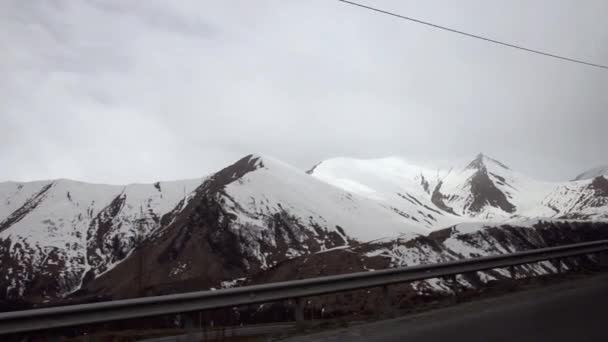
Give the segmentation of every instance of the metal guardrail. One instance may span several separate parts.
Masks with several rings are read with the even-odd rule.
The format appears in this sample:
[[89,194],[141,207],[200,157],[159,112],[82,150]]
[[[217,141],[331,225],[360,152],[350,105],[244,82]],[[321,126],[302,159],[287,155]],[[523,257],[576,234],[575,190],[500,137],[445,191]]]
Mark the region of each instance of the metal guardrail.
[[501,255],[468,259],[435,264],[380,270],[273,283],[212,291],[205,291],[94,303],[0,313],[0,334],[24,332],[120,320],[164,315],[271,302],[292,299],[296,300],[296,320],[302,320],[302,302],[300,298],[374,287],[384,287],[385,298],[388,296],[387,286],[392,284],[415,281],[526,264],[581,255],[608,252],[608,240],[597,241],[556,247],[538,249]]

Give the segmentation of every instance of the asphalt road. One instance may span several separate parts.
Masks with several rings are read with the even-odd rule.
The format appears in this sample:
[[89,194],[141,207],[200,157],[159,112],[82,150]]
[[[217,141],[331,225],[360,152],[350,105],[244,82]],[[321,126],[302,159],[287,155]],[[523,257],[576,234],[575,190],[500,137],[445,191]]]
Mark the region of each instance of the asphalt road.
[[558,284],[510,294],[504,296],[467,303],[411,316],[367,324],[306,336],[296,337],[285,340],[291,342],[332,341],[370,341],[374,342],[405,341],[423,342],[428,341],[464,341],[469,342],[510,341],[608,341],[608,274],[603,274],[586,278],[568,281]]
[[[195,341],[232,341],[238,338],[250,337],[255,341],[260,341],[260,336],[271,335],[278,335],[293,330],[296,324],[284,323],[282,324],[263,324],[238,327],[231,327],[223,330],[219,328],[205,332],[194,332],[189,335],[187,334],[176,336],[170,336],[140,340],[140,342],[178,342],[182,341],[186,342]],[[238,341],[246,340],[248,339],[241,339]]]

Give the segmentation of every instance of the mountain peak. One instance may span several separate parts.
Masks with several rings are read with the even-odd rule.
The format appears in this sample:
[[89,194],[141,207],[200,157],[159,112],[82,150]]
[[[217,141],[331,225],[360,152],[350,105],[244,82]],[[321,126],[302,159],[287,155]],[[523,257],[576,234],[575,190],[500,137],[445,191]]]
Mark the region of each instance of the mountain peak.
[[588,170],[576,176],[573,180],[573,181],[577,181],[596,178],[600,176],[604,176],[608,177],[608,164],[600,166]]
[[480,169],[484,167],[485,166],[484,159],[486,158],[484,154],[483,153],[479,153],[475,158],[474,160],[470,162],[466,168],[469,169]]
[[503,163],[486,155],[482,153],[479,153],[475,158],[475,159],[468,164],[466,168],[467,169],[473,169],[480,170],[484,168],[487,168],[488,164],[494,164],[504,169],[508,169],[510,168]]
[[222,189],[229,184],[239,179],[245,175],[260,168],[264,168],[265,166],[261,156],[251,154],[242,158],[221,170],[215,173],[205,182],[198,188],[202,191],[209,191],[214,192]]

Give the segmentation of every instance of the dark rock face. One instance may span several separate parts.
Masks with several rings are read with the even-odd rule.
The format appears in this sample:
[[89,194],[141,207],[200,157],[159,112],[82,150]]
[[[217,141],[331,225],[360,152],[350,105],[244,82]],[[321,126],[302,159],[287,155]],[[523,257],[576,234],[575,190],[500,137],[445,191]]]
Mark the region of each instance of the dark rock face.
[[508,213],[512,213],[515,212],[516,208],[513,204],[509,202],[504,193],[497,188],[488,175],[487,168],[482,167],[470,178],[472,200],[466,209],[478,214],[487,205],[494,207],[499,208]]
[[459,216],[452,208],[447,205],[446,204],[444,200],[447,199],[446,196],[441,193],[441,190],[442,182],[440,181],[435,188],[432,193],[431,198],[432,203],[436,205],[437,207],[446,212]]
[[[486,160],[506,170],[510,170],[507,166],[496,160],[488,157],[480,153],[465,169],[477,170],[469,180],[470,186],[470,197],[464,209],[474,214],[482,211],[484,207],[489,206],[499,208],[508,213],[514,213],[516,208],[513,204],[509,202],[506,195],[501,190],[497,188],[491,177],[486,165]],[[492,177],[501,185],[508,185],[503,177],[502,177],[491,172]]]
[[570,219],[587,220],[591,217],[584,211],[594,208],[601,208],[608,205],[608,180],[603,175],[595,178],[584,188],[577,195],[574,200],[570,205],[567,211],[562,214],[559,218],[566,219]]
[[[65,268],[67,261],[62,250],[55,248],[47,250],[44,259],[37,258],[32,252],[33,247],[21,242],[15,242],[11,252],[11,240],[0,240],[0,260],[3,260],[2,265],[3,272],[0,277],[0,288],[4,289],[0,294],[0,302],[6,303],[7,307],[24,308],[34,303],[41,303],[46,301],[50,298],[61,298],[63,289],[76,286],[80,280],[80,273]],[[14,255],[20,257],[15,259]]]
[[34,196],[27,201],[18,209],[1,222],[0,223],[0,232],[1,232],[9,228],[10,226],[19,221],[24,217],[31,211],[35,209],[45,198],[48,191],[53,185],[53,183],[49,183],[41,188]]
[[[487,206],[498,208],[507,213],[514,213],[517,209],[507,198],[508,194],[503,193],[496,185],[495,182],[503,186],[508,186],[504,177],[489,172],[484,161],[488,160],[501,167],[508,170],[507,166],[480,153],[466,168],[468,170],[476,170],[463,186],[469,186],[470,192],[467,196],[465,204],[462,210],[462,214],[479,214]],[[450,201],[458,198],[456,194],[448,196],[442,193],[441,189],[443,182],[439,181],[436,186],[431,195],[431,200],[434,205],[444,211],[455,215],[459,215],[453,208],[449,206]],[[494,181],[490,176],[490,175],[496,180]]]
[[[111,230],[114,226],[113,221],[121,211],[124,205],[126,197],[124,194],[120,194],[105,208],[102,210],[92,222],[87,233],[87,241],[89,242],[87,248],[87,262],[92,268],[90,272],[97,273],[103,272],[102,265],[108,262],[114,262],[124,258],[123,248],[128,244],[133,243],[128,241],[123,241],[118,236],[110,241],[108,241],[108,236]],[[112,258],[116,255],[116,259],[101,260],[105,258]],[[96,253],[97,249],[102,253]]]
[[315,164],[312,168],[306,171],[307,174],[312,175],[317,167],[323,162],[318,162],[320,163]]
[[599,176],[594,179],[590,185],[589,188],[594,191],[595,196],[607,198],[608,196],[608,180],[607,178],[603,176]]
[[421,174],[420,177],[420,181],[421,185],[427,194],[430,194],[430,184],[428,180]]

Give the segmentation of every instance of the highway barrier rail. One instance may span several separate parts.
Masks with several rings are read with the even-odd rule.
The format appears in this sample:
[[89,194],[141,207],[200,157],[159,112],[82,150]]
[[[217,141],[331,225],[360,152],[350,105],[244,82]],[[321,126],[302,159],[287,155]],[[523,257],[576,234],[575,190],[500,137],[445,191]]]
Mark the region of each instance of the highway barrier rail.
[[295,321],[302,321],[304,304],[302,298],[333,293],[377,287],[383,287],[386,306],[390,305],[387,285],[444,277],[499,268],[504,268],[557,259],[559,267],[563,258],[593,254],[598,254],[599,263],[606,265],[608,261],[608,240],[598,241],[531,250],[515,253],[453,261],[441,263],[388,269],[273,283],[210,291],[205,291],[93,303],[64,306],[0,313],[0,334],[8,334],[121,320],[192,312],[204,310],[272,302],[292,299],[296,302]]

